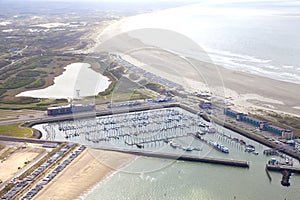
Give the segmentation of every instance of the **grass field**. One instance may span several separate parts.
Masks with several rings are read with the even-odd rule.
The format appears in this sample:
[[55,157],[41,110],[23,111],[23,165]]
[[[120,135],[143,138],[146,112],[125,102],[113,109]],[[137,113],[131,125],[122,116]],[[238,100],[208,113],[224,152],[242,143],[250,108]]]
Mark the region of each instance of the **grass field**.
[[32,137],[33,133],[32,129],[26,127],[22,127],[22,123],[15,123],[17,124],[1,125],[0,128],[0,135],[8,136],[21,137],[25,137],[27,138]]

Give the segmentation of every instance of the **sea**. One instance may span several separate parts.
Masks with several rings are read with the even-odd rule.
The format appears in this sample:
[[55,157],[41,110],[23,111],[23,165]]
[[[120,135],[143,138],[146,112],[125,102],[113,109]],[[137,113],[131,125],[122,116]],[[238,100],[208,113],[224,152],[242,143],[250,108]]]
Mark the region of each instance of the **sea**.
[[[211,1],[200,1],[200,3],[142,14],[127,18],[121,23],[122,31],[127,32],[140,29],[147,29],[152,28],[173,31],[186,37],[198,44],[209,57],[212,62],[220,65],[229,69],[242,71],[267,77],[278,80],[300,84],[300,9],[300,1],[278,0],[257,1],[253,0],[243,1],[231,0],[227,1],[213,0]],[[195,57],[193,49],[181,49],[178,53],[189,56]]]
[[[143,14],[127,18],[122,23],[122,31],[129,31],[148,28],[164,29],[177,32],[193,40],[208,54],[212,61],[227,68],[260,75],[278,80],[300,84],[300,2],[287,0],[281,1],[202,1],[196,4]],[[100,183],[80,198],[88,200],[102,199],[127,200],[137,199],[208,200],[228,200],[232,199],[247,200],[300,200],[300,175],[292,175],[290,187],[280,186],[281,174],[271,172],[272,181],[268,179],[264,167],[267,158],[258,158],[241,153],[242,158],[252,163],[250,169],[242,169],[208,164],[177,161],[165,166],[166,160],[150,158],[139,158],[117,172]],[[149,168],[155,168],[163,165],[159,170],[149,171]],[[180,52],[189,55],[189,49],[185,49]],[[225,129],[232,135],[236,134]],[[231,149],[236,149],[228,144]]]

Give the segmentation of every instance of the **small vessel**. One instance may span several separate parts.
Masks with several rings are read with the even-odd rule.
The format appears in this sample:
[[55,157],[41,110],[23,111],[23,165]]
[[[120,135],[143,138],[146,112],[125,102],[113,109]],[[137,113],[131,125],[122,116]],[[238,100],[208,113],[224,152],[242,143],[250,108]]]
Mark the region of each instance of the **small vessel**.
[[140,148],[144,148],[144,146],[140,144],[136,144],[137,147]]
[[194,149],[190,147],[183,147],[183,150],[188,151],[192,151]]
[[203,149],[196,147],[194,147],[193,150],[197,151],[201,151]]
[[246,147],[245,150],[245,152],[249,152],[250,153],[255,151],[256,150],[250,147]]
[[201,136],[206,134],[206,133],[198,131],[195,135],[195,137],[201,140],[202,139]]
[[169,140],[168,139],[164,139],[163,140],[165,143],[169,143]]
[[216,129],[212,127],[205,127],[203,131],[205,133],[216,133]]
[[176,144],[176,143],[172,141],[170,142],[169,142],[171,147],[176,148],[180,146],[181,145]]
[[252,152],[252,154],[256,155],[260,154],[257,152]]
[[229,148],[225,147],[224,145],[220,144],[217,143],[212,141],[208,141],[208,144],[212,146],[216,149],[224,153],[229,153]]
[[207,127],[207,125],[199,123],[198,126],[203,127],[203,128]]
[[246,142],[244,140],[240,140],[240,142],[242,145],[246,145]]
[[206,133],[202,131],[197,131],[196,135],[205,135]]

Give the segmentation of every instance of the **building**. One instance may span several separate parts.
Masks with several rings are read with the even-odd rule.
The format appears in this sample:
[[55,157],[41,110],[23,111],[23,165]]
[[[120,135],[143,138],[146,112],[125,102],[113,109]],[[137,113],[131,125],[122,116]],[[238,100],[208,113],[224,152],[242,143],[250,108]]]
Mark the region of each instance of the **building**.
[[247,123],[249,123],[256,126],[260,126],[261,121],[258,121],[252,118],[251,118],[245,114],[240,112],[235,111],[228,108],[226,109],[224,109],[224,114],[231,117],[236,119],[238,121],[243,121]]
[[240,121],[242,116],[245,115],[243,113],[232,110],[228,108],[225,108],[224,110],[224,114],[231,117],[237,119],[235,120]]
[[284,129],[281,129],[277,127],[270,125],[269,125],[265,127],[266,131],[268,131],[274,133],[278,135],[281,135],[283,130]]
[[76,104],[78,105],[73,104],[69,104],[69,105],[54,107],[49,107],[47,110],[47,114],[50,116],[60,115],[65,114],[69,114],[83,112],[94,111],[95,109],[95,105],[93,104],[86,104],[88,105],[82,104]]
[[71,114],[72,112],[72,108],[71,104],[65,106],[51,107],[47,109],[47,114],[52,116],[56,115],[67,114]]
[[235,111],[228,108],[225,108],[224,110],[224,114],[231,117],[236,119],[237,121],[241,121],[252,125],[257,127],[261,130],[267,131],[275,134],[279,136],[284,139],[292,139],[293,137],[293,133],[291,130],[287,130],[282,128],[277,127],[268,122],[259,120],[248,116],[246,114]]
[[293,132],[290,130],[284,130],[282,133],[282,139],[291,140],[294,138]]

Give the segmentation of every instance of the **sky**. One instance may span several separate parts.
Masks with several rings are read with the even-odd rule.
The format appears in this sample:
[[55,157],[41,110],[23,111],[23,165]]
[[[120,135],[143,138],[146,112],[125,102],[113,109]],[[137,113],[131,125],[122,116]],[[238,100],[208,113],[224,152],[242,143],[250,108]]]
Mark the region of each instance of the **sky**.
[[[290,4],[295,4],[299,5],[300,1],[298,0],[14,0],[16,1],[20,1],[24,2],[28,1],[29,2],[36,1],[40,2],[42,1],[46,1],[51,2],[49,1],[56,2],[120,2],[124,3],[129,2],[127,3],[134,2],[150,2],[154,3],[163,2],[170,2],[195,3],[214,4],[219,4],[237,2],[257,2],[261,3],[266,2],[266,3],[270,2],[275,3],[280,3],[284,5],[284,3],[288,2]],[[0,4],[2,2],[7,2],[12,0],[0,0]]]

